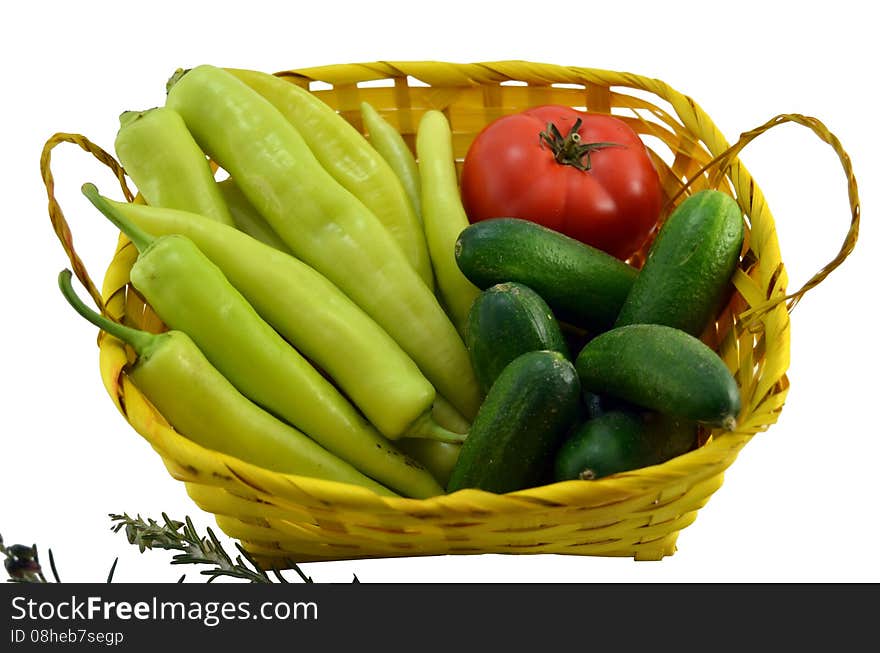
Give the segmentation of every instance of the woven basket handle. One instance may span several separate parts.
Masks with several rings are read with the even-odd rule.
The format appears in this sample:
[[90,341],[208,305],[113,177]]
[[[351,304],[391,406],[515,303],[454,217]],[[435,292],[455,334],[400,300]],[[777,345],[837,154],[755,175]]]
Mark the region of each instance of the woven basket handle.
[[760,126],[741,134],[739,140],[704,166],[692,179],[696,179],[714,167],[715,176],[724,175],[731,165],[731,161],[753,140],[773,127],[792,122],[809,128],[822,140],[831,146],[838,156],[846,176],[851,216],[850,224],[841,248],[832,260],[816,273],[799,289],[792,293],[772,298],[743,312],[740,317],[745,324],[749,324],[782,302],[786,302],[789,313],[803,296],[807,292],[819,284],[853,252],[858,237],[860,220],[860,204],[857,185],[850,158],[838,139],[821,121],[813,117],[797,114],[779,114]]
[[40,171],[47,192],[49,217],[55,232],[68,256],[74,273],[87,290],[101,311],[105,313],[105,306],[102,295],[91,279],[82,261],[76,252],[71,231],[55,195],[55,186],[54,177],[51,171],[51,151],[61,143],[72,143],[89,153],[111,169],[119,182],[127,201],[132,201],[134,196],[126,184],[124,170],[114,157],[82,135],[60,132],[50,137],[44,145],[40,159]]

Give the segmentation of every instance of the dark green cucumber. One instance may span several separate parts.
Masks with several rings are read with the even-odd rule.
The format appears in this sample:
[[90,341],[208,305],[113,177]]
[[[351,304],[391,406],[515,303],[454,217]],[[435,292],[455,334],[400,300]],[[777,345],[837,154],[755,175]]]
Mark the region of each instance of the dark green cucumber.
[[697,338],[679,329],[658,324],[634,324],[615,328],[593,338],[577,355],[576,366],[584,391],[610,395],[644,408],[713,426],[734,429],[741,404],[740,392],[735,380],[717,353]]
[[722,191],[704,190],[689,197],[676,208],[664,223],[650,249],[647,258],[620,311],[614,326],[639,323],[656,323],[678,328],[696,336],[700,335],[714,319],[731,288],[731,277],[739,260],[744,238],[743,214],[735,200]]
[[542,350],[558,351],[570,359],[568,346],[553,313],[541,296],[527,286],[514,282],[504,282],[481,291],[473,303],[469,313],[465,339],[477,379],[485,394],[503,368],[518,356],[529,351]]
[[531,288],[545,300],[558,319],[593,332],[602,332],[613,325],[638,273],[634,267],[602,251],[530,221],[513,218],[493,218],[469,225],[460,234],[455,247],[456,261],[463,274],[479,288],[485,289],[502,282],[519,282]]
[[651,412],[646,414],[635,410],[611,410],[586,421],[569,436],[559,448],[554,461],[554,481],[561,481],[578,479],[589,480],[601,478],[608,475],[658,464],[689,451],[696,442],[698,427],[695,423]]
[[543,350],[524,353],[506,366],[491,387],[474,420],[449,479],[446,491],[451,492],[465,488],[476,488],[497,493],[505,493],[539,485],[551,466],[557,449],[578,417],[580,386],[574,366],[562,353]]

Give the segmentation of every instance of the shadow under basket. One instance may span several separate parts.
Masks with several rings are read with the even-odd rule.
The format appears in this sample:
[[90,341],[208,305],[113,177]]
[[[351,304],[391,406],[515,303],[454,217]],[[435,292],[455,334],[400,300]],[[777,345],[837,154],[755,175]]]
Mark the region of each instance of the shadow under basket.
[[[848,158],[835,137],[817,119],[797,114],[781,114],[730,145],[696,102],[660,81],[627,73],[517,61],[464,64],[437,62],[386,62],[334,65],[276,73],[320,97],[361,130],[360,103],[365,100],[402,133],[411,148],[420,118],[429,108],[442,110],[450,122],[458,168],[474,136],[492,119],[537,105],[553,103],[612,114],[627,122],[644,140],[659,171],[667,201],[665,216],[688,194],[710,187],[734,196],[745,216],[746,238],[731,298],[703,339],[718,352],[741,389],[742,409],[736,430],[706,433],[698,448],[665,463],[592,481],[568,481],[501,495],[471,489],[423,500],[382,497],[359,487],[272,472],[198,446],[173,430],[125,375],[130,356],[120,341],[103,333],[99,336],[100,372],[107,391],[129,423],[161,456],[171,476],[183,483],[192,502],[215,517],[220,529],[243,545],[263,567],[281,569],[300,562],[383,557],[458,554],[559,554],[632,557],[639,560],[656,560],[675,553],[677,537],[722,484],[724,473],[751,438],[776,423],[788,392],[790,311],[800,297],[817,284],[852,251],[858,233],[859,207],[855,181]],[[803,124],[836,150],[847,176],[853,218],[841,253],[796,293],[786,294],[787,278],[771,213],[758,187],[736,155],[756,136],[785,121]],[[163,326],[129,284],[129,270],[137,253],[123,236],[98,293],[73,249],[66,223],[53,197],[48,152],[60,142],[74,142],[112,167],[129,199],[123,171],[108,154],[81,136],[59,133],[47,142],[42,167],[50,198],[50,216],[77,274],[112,319],[156,331]],[[645,248],[630,261],[639,267]]]

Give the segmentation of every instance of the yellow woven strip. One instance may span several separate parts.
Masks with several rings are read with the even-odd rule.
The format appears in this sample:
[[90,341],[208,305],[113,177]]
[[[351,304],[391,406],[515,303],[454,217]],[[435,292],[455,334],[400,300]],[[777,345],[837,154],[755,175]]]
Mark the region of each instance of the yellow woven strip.
[[750,306],[758,305],[764,301],[765,297],[765,291],[759,283],[740,269],[735,269],[732,279],[732,283]]
[[124,236],[120,235],[117,250],[114,257],[118,264],[110,267],[104,277],[101,292],[106,314],[116,321],[122,321],[125,313],[125,289],[129,282],[129,273],[132,266],[137,259],[138,255],[137,249]]
[[757,384],[755,395],[763,400],[766,394],[770,393],[789,368],[790,362],[790,327],[789,315],[784,305],[778,305],[764,318],[764,328],[766,348],[763,372]]
[[[101,293],[105,315],[118,322],[125,322],[126,305],[125,288],[128,282],[129,271],[137,256],[137,250],[121,235],[114,258],[115,263],[108,270],[103,283]],[[124,392],[121,386],[123,373],[130,360],[129,352],[123,342],[101,331],[98,336],[99,354],[99,370],[105,389],[119,411],[125,416],[126,413],[122,398]]]
[[625,548],[638,543],[656,541],[678,531],[685,524],[693,521],[693,513],[687,513],[667,522],[652,524],[635,524],[627,528],[620,527],[603,530],[574,530],[553,526],[537,532],[481,532],[476,540],[447,541],[431,539],[420,540],[407,537],[407,533],[390,531],[348,533],[344,536],[330,532],[309,533],[300,525],[274,524],[270,527],[247,523],[237,519],[221,516],[217,518],[217,523],[230,537],[262,543],[264,547],[289,552],[293,558],[304,552],[313,555],[327,555],[330,548],[354,556],[399,555],[406,552],[415,555],[440,554],[456,552],[494,552],[499,553],[522,552],[568,552],[572,550],[590,550],[594,553]]
[[310,512],[299,504],[275,502],[271,496],[259,494],[254,492],[249,495],[240,494],[247,488],[234,489],[224,488],[198,483],[185,483],[187,493],[198,506],[207,512],[214,514],[220,514],[239,517],[243,519],[285,519],[295,521],[313,522],[314,518]]
[[745,421],[737,427],[739,431],[747,431],[753,434],[765,431],[777,421],[780,412],[785,402],[787,394],[787,389],[782,389],[768,396],[763,403],[758,406],[754,411],[750,413]]
[[124,346],[122,342],[110,336],[102,335],[99,339],[99,369],[104,387],[119,412],[125,415],[125,409],[122,402],[121,378],[125,367],[128,363],[128,357]]
[[750,235],[751,248],[760,259],[760,265],[755,267],[759,277],[758,282],[763,292],[762,302],[780,292],[784,293],[784,288],[780,288],[779,282],[784,282],[784,277],[780,276],[782,272],[780,257],[773,252],[778,252],[778,244],[775,229],[772,222],[765,220],[762,215],[753,214]]
[[563,66],[514,60],[506,61],[484,62],[465,66],[469,77],[477,84],[495,84],[505,81],[515,80],[525,82],[532,85],[549,85],[553,83],[580,83],[581,81],[577,74],[572,70]]
[[674,554],[676,550],[676,543],[680,531],[690,525],[697,515],[693,514],[689,520],[679,522],[679,531],[670,534],[660,539],[647,543],[640,543],[632,545],[629,549],[617,551],[609,551],[604,554],[607,557],[615,556],[620,557],[632,557],[637,561],[658,561],[667,556]]
[[[742,338],[748,341],[734,351],[727,348],[724,349],[724,361],[733,371],[740,388],[742,409],[737,421],[742,422],[743,414],[755,409],[756,381],[761,365],[755,360],[754,337],[749,333],[745,333]],[[732,368],[731,357],[727,355],[728,351],[738,357]]]
[[[354,555],[362,552],[374,555],[393,551],[395,547],[379,542],[372,543],[370,549],[364,549],[362,541],[346,536],[340,538],[331,531],[321,532],[319,536],[311,533],[301,535],[297,526],[288,524],[274,524],[270,527],[247,523],[233,517],[218,515],[216,519],[218,526],[230,537],[234,539],[258,541],[283,551],[300,553],[300,551],[315,552],[322,550],[326,553],[328,548],[340,549]],[[396,550],[401,551],[408,547],[400,546]]]
[[311,81],[320,81],[331,85],[348,84],[354,84],[361,81],[384,79],[400,76],[404,74],[392,65],[381,62],[369,63],[320,66],[298,69],[294,71],[282,71],[276,74],[283,76],[292,76]]
[[336,506],[337,510],[354,510],[381,511],[386,510],[385,499],[364,488],[333,482],[269,472],[256,466],[244,464],[237,460],[233,459],[228,462],[240,482],[264,494],[300,504],[324,504]]
[[653,524],[667,522],[689,513],[698,511],[722,485],[724,476],[722,472],[692,485],[687,488],[686,492],[673,501],[659,505],[649,511],[650,518],[649,523]]
[[[464,554],[479,554],[489,552],[481,548],[458,548],[446,550],[421,549],[417,550],[403,549],[383,553],[367,552],[355,547],[340,545],[325,545],[313,542],[303,542],[290,545],[285,551],[276,543],[244,539],[243,544],[266,569],[288,569],[292,560],[301,563],[345,559],[365,559],[381,557],[422,556],[447,553]],[[648,541],[626,542],[611,541],[600,544],[589,544],[550,545],[538,547],[507,548],[491,552],[504,555],[534,553],[617,557],[629,557],[639,560],[659,560],[674,553],[678,533],[674,532]],[[693,522],[695,515],[689,515],[677,522],[676,526],[681,529]]]

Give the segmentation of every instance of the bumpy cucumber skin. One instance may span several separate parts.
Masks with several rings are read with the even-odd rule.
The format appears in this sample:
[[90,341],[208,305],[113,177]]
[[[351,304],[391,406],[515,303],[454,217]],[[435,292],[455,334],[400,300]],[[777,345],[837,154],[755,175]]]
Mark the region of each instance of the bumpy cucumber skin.
[[576,366],[583,389],[588,392],[610,395],[644,408],[713,426],[734,429],[741,404],[740,391],[733,376],[716,353],[697,338],[679,329],[658,324],[635,324],[615,328],[597,336],[581,350],[576,359]]
[[475,373],[483,391],[487,392],[504,367],[520,355],[529,351],[542,350],[558,351],[570,359],[568,346],[554,315],[544,300],[533,290],[523,284],[505,281],[480,292],[469,312],[465,338]]
[[696,441],[698,428],[695,423],[654,413],[644,413],[634,410],[611,410],[584,422],[561,444],[554,461],[554,481],[576,480],[594,480],[613,474],[640,468],[664,462],[691,449]]
[[495,218],[471,224],[460,234],[455,247],[456,262],[466,277],[479,288],[485,289],[502,282],[519,282],[531,288],[545,300],[558,319],[595,333],[606,330],[613,325],[638,273],[635,268],[604,252],[530,221],[514,218]]
[[579,407],[580,384],[574,366],[559,352],[540,350],[522,354],[505,367],[492,386],[474,420],[447,485],[447,493],[469,487],[496,493],[506,493],[539,485],[552,463],[556,451],[577,418]]
[[696,336],[701,334],[715,317],[730,289],[730,280],[739,260],[744,238],[743,214],[735,200],[722,191],[704,190],[689,197],[676,208],[660,229],[643,266],[620,311],[614,326],[641,323],[656,323],[678,328]]

